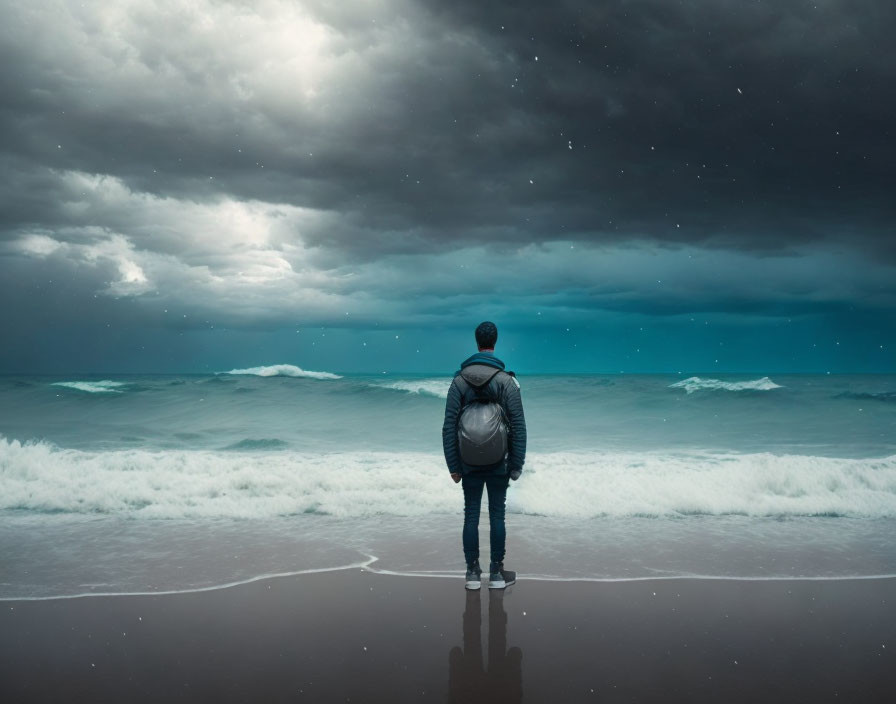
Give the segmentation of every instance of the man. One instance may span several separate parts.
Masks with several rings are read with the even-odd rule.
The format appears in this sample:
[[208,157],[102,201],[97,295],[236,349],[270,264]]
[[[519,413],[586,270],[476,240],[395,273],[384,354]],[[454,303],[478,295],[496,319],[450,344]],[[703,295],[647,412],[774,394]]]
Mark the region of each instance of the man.
[[[456,373],[448,392],[442,433],[444,454],[449,471],[455,483],[462,481],[465,503],[463,546],[467,568],[466,589],[479,589],[481,585],[481,569],[479,565],[479,549],[478,528],[483,487],[487,488],[490,526],[490,552],[489,589],[503,588],[515,582],[515,572],[504,569],[506,531],[505,526],[505,502],[509,479],[516,480],[520,477],[525,459],[527,434],[519,384],[513,373],[504,371],[506,365],[493,354],[498,335],[496,325],[487,321],[480,324],[474,332],[479,352],[466,359]],[[462,460],[458,442],[458,422],[464,407],[483,397],[493,400],[500,405],[506,419],[507,443],[503,458],[489,465],[469,465]]]

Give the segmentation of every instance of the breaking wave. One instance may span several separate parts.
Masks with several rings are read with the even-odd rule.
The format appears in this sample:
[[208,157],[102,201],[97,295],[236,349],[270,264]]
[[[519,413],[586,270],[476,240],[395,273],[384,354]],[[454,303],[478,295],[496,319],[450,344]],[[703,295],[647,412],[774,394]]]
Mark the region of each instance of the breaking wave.
[[698,377],[691,377],[672,384],[669,388],[684,388],[688,394],[702,390],[750,391],[765,391],[784,387],[775,383],[767,376],[756,380],[736,382],[728,382],[716,379],[705,379]]
[[[460,489],[450,481],[441,453],[352,451],[320,453],[290,451],[121,450],[97,452],[58,448],[43,442],[25,444],[0,438],[0,509],[38,512],[119,514],[134,518],[169,519],[222,517],[259,518],[314,513],[344,517],[428,515],[456,511]],[[854,459],[763,453],[656,452],[571,452],[531,453],[520,481],[511,485],[507,510],[516,513],[582,519],[625,516],[670,517],[688,515],[896,517],[896,455],[874,459]]]
[[449,388],[451,384],[451,380],[434,379],[425,379],[421,380],[405,380],[372,384],[373,386],[415,394],[432,396],[440,398],[446,398]]
[[74,381],[56,382],[50,385],[74,389],[90,393],[122,393],[120,387],[126,386],[127,383],[108,380],[102,380],[100,381]]
[[233,369],[229,371],[220,373],[231,375],[251,375],[265,377],[282,376],[321,379],[338,379],[343,377],[339,375],[328,372],[312,371],[304,370],[296,366],[288,364],[278,364],[280,365],[263,366],[241,369]]

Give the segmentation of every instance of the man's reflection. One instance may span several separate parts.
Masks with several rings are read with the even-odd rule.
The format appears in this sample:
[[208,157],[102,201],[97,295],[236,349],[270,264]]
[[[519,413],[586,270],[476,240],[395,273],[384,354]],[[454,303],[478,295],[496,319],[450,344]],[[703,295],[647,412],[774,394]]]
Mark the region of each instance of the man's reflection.
[[466,591],[466,604],[463,616],[463,649],[454,646],[449,654],[449,702],[472,702],[483,701],[522,702],[521,650],[517,647],[506,650],[507,634],[507,617],[503,602],[504,590],[489,590],[489,613],[487,671],[483,667],[481,636],[481,620],[480,591]]

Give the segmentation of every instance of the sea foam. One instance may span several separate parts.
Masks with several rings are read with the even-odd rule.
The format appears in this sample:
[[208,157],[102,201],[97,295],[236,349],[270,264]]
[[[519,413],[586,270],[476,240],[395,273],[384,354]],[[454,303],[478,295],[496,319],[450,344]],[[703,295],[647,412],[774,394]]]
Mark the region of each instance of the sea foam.
[[376,387],[390,389],[414,394],[432,396],[440,398],[446,398],[451,384],[451,380],[436,379],[423,379],[419,380],[403,380],[391,382],[376,383],[371,385]]
[[[42,442],[25,444],[0,438],[0,509],[46,512],[119,514],[135,518],[262,518],[314,513],[345,517],[386,515],[413,516],[457,511],[462,499],[459,488],[451,482],[441,454],[417,452],[365,452],[306,453],[287,450],[247,452],[191,450],[121,450],[97,452],[58,448]],[[896,518],[896,455],[875,459],[848,459],[802,455],[648,452],[554,452],[529,454],[520,482],[511,485],[507,510],[516,513],[584,519],[611,516],[675,517],[684,515],[839,516],[862,518]]]
[[265,377],[282,376],[321,379],[336,379],[343,378],[339,375],[328,372],[312,371],[304,370],[296,366],[288,364],[277,364],[279,365],[263,366],[241,369],[233,369],[229,371],[220,373],[231,375],[251,375]]
[[102,380],[98,381],[72,381],[56,382],[50,385],[69,388],[90,393],[121,393],[120,387],[126,386],[126,382],[119,382],[108,380]]
[[716,379],[705,379],[698,377],[691,377],[672,384],[669,388],[684,388],[688,394],[702,390],[750,391],[766,391],[784,387],[773,382],[768,376],[755,380],[735,382],[728,382]]

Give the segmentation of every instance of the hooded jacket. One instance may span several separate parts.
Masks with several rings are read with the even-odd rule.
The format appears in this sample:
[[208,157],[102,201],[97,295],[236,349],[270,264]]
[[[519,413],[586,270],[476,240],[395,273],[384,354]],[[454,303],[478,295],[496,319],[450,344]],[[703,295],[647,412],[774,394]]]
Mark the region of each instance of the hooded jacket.
[[[478,352],[462,362],[449,388],[442,432],[444,456],[450,473],[458,473],[465,475],[471,472],[490,474],[507,474],[522,470],[525,459],[527,435],[519,384],[514,375],[505,371],[505,363],[489,352]],[[459,415],[464,406],[477,398],[473,387],[481,387],[489,395],[497,400],[503,408],[508,420],[508,451],[503,460],[494,465],[474,467],[464,464],[460,457],[457,444],[457,428]]]

